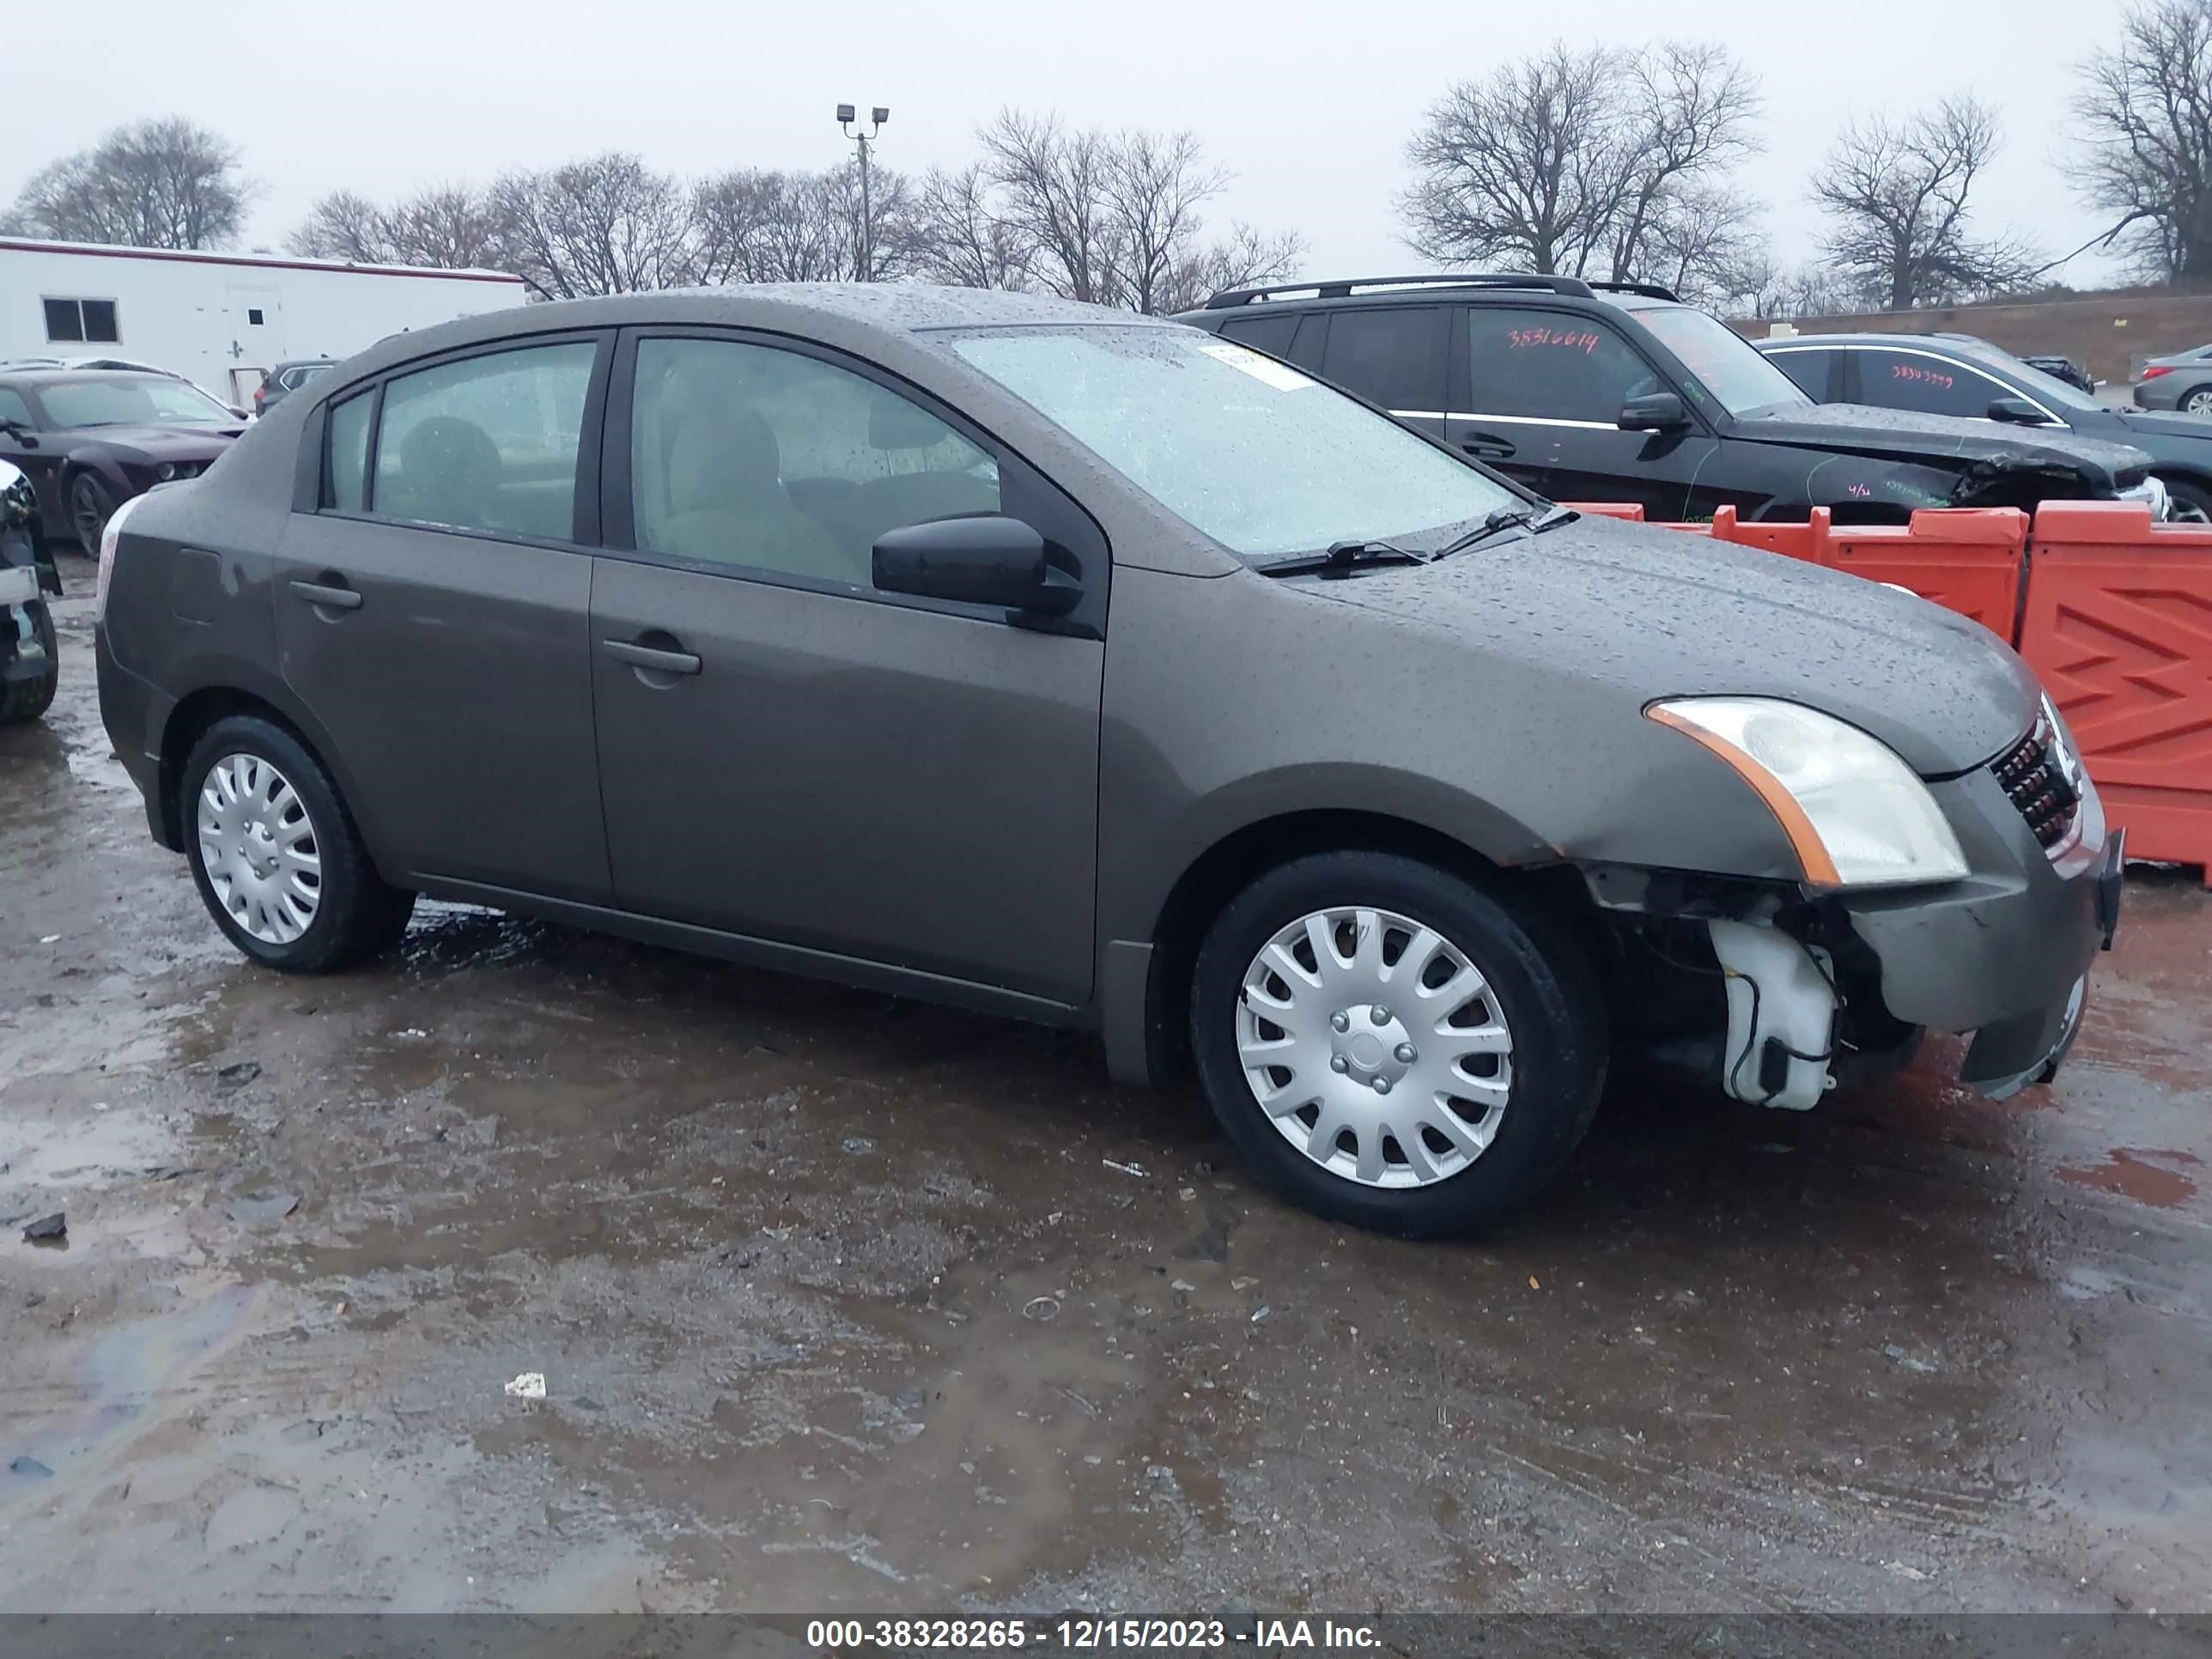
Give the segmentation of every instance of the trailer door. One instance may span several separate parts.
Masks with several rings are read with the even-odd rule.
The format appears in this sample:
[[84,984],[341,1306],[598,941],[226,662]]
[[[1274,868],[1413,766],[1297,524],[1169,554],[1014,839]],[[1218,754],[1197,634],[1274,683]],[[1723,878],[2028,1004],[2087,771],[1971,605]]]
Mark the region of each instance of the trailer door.
[[262,385],[275,365],[286,357],[280,292],[272,286],[232,284],[226,289],[231,335],[228,354],[230,360],[230,400],[241,407],[250,407],[253,392]]

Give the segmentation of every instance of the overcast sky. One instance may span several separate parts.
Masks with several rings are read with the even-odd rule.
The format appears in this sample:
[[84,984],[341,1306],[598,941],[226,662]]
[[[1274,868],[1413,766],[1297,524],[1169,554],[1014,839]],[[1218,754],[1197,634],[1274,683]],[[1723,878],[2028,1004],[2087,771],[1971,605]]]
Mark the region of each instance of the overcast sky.
[[[1376,274],[1420,265],[1397,239],[1404,139],[1442,88],[1552,40],[1634,45],[1659,33],[1726,42],[1757,72],[1766,100],[1766,149],[1740,180],[1767,203],[1777,251],[1793,260],[1813,253],[1818,220],[1802,200],[1805,179],[1848,111],[1912,107],[1953,90],[1975,89],[2002,110],[2007,148],[1975,198],[1980,225],[2026,229],[2056,256],[2096,231],[2053,167],[2075,61],[2112,36],[2120,0],[1850,0],[1819,6],[1735,0],[1571,0],[1415,8],[1282,0],[1263,6],[1138,1],[1081,9],[1034,0],[372,0],[362,6],[270,0],[106,0],[82,48],[55,58],[24,42],[4,99],[10,142],[0,156],[0,196],[11,198],[32,169],[128,118],[180,112],[227,134],[263,186],[248,243],[276,246],[320,192],[345,185],[381,198],[434,179],[486,180],[501,170],[619,148],[693,176],[736,167],[823,167],[847,155],[831,115],[839,100],[890,107],[881,160],[910,170],[966,159],[975,125],[1010,101],[1093,125],[1190,126],[1237,178],[1215,214],[1304,234],[1310,275]],[[2101,274],[2087,258],[2063,273],[2078,284]]]

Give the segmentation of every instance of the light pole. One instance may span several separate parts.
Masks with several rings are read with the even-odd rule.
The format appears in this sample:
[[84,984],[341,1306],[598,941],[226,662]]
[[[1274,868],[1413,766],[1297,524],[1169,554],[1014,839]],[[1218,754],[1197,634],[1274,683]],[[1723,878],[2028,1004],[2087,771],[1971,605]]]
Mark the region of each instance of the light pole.
[[841,104],[836,106],[836,118],[842,131],[857,143],[861,203],[861,222],[857,273],[860,281],[872,281],[872,232],[869,168],[870,147],[890,113],[886,106],[873,106],[871,111],[871,129],[866,132],[852,131],[857,116],[854,105]]

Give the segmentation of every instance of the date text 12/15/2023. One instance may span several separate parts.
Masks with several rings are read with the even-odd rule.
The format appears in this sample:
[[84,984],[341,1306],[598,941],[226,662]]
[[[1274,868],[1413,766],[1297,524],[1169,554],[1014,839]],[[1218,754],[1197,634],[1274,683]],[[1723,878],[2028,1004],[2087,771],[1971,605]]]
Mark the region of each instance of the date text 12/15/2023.
[[1235,1647],[1261,1652],[1311,1649],[1373,1649],[1381,1644],[1373,1626],[1355,1621],[1310,1618],[1168,1619],[1088,1615],[1057,1619],[968,1619],[827,1620],[809,1621],[805,1632],[806,1644],[819,1650],[1027,1648],[1043,1650],[1223,1649]]

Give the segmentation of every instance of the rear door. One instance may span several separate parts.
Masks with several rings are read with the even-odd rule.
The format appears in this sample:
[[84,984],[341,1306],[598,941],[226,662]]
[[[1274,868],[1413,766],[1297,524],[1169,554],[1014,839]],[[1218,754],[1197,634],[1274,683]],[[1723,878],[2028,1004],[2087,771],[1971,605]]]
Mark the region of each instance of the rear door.
[[1449,312],[1443,306],[1392,306],[1332,311],[1319,362],[1322,377],[1389,410],[1403,421],[1441,438],[1444,433]]
[[328,735],[372,845],[396,876],[435,876],[583,902],[605,902],[610,885],[599,800],[587,642],[599,415],[611,337],[585,334],[504,344],[402,370],[330,408],[319,511],[292,514],[280,542],[276,592],[283,677]]
[[1651,520],[1674,520],[1711,514],[1711,497],[1693,495],[1692,484],[1714,456],[1716,440],[1692,407],[1690,428],[1672,434],[1621,430],[1617,420],[1631,398],[1678,389],[1612,325],[1587,313],[1507,306],[1465,307],[1465,403],[1452,412],[1445,436],[1462,448],[1553,500],[1639,504]]
[[[1089,996],[1092,975],[1099,728],[1108,559],[1103,537],[1080,508],[1011,453],[868,364],[811,348],[723,331],[625,332],[608,443],[607,546],[592,593],[592,660],[605,811],[617,898],[624,909],[748,936],[813,957],[877,963],[1073,1006]],[[874,539],[894,526],[959,514],[1001,512],[1023,518],[1079,559],[1087,599],[1065,628],[1016,626],[1004,611],[878,592],[870,568]]]

